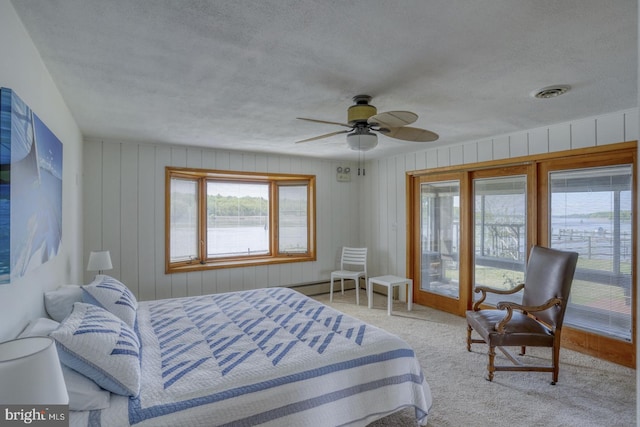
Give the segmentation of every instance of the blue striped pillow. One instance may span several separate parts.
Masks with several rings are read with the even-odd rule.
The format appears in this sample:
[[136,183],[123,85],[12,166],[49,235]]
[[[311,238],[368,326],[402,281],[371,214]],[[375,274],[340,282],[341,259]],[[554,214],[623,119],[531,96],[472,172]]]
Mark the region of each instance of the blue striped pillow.
[[82,298],[83,302],[99,306],[110,312],[126,322],[128,326],[134,327],[136,317],[137,301],[134,295],[123,283],[112,277],[105,275],[97,275],[92,283],[82,286]]
[[140,341],[136,332],[120,319],[111,313],[95,305],[76,302],[71,313],[50,336],[55,339],[58,352],[61,363],[93,380],[103,388],[117,394],[128,396],[138,396],[140,388]]

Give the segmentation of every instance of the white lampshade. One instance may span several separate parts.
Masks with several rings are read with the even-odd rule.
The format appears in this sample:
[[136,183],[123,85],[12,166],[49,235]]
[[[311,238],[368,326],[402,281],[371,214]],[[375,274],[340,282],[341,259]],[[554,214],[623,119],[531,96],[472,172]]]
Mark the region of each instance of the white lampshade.
[[69,400],[54,340],[49,337],[27,337],[0,343],[0,405],[11,405],[68,404]]
[[377,146],[377,135],[368,131],[368,130],[357,129],[352,133],[347,134],[347,142],[349,146],[352,150],[363,151],[367,151]]
[[87,267],[87,271],[99,271],[100,273],[104,270],[109,270],[113,268],[110,256],[110,252],[108,251],[92,251],[91,250]]

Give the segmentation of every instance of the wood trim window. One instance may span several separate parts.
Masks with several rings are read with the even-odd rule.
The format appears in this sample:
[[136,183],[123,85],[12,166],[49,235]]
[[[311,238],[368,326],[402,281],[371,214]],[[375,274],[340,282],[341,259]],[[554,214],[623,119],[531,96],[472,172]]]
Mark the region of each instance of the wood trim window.
[[[413,300],[428,306],[460,315],[472,307],[474,286],[508,287],[523,278],[528,252],[534,244],[580,253],[563,330],[563,346],[631,367],[636,365],[636,275],[637,243],[636,217],[637,141],[603,146],[412,172],[407,173],[408,226],[407,231],[407,270],[415,282]],[[421,185],[449,182],[454,177],[460,184],[460,201],[453,204],[453,214],[459,205],[458,216],[444,214],[428,216],[424,208],[428,205],[421,197]],[[433,235],[437,243],[450,234],[449,228],[455,229],[461,240],[456,250],[450,251],[442,244],[427,246],[427,257],[424,248]],[[426,232],[423,226],[426,218],[436,222]],[[434,278],[424,287],[425,277]],[[446,194],[439,203],[447,202]],[[491,306],[498,301],[486,301]]]
[[165,167],[165,272],[170,273],[293,262],[314,261],[316,257],[315,175],[274,174],[224,171],[185,168]]

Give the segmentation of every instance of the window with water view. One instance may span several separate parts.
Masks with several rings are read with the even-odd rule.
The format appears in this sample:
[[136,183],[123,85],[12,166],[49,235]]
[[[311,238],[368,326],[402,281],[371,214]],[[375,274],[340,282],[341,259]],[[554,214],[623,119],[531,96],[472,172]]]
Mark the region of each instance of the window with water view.
[[551,226],[549,239],[553,248],[579,252],[579,258],[565,320],[566,324],[631,341],[632,323],[632,264],[635,245],[632,238],[632,165],[619,166],[554,172],[550,173],[550,220]]
[[207,181],[207,257],[211,258],[230,257],[248,255],[269,254],[269,184],[237,183]]
[[308,261],[315,258],[315,177],[311,176],[239,173],[180,168],[167,168],[167,232],[169,236],[167,244],[167,272],[245,265],[266,264],[276,262]]
[[[607,146],[529,156],[515,161],[495,161],[410,173],[409,270],[413,277],[420,277],[420,286],[414,290],[414,302],[461,315],[471,308],[479,294],[472,292],[477,285],[507,290],[524,281],[530,248],[535,245],[576,252],[579,256],[564,320],[563,345],[625,365],[635,366],[636,272],[636,169],[637,143],[629,142]],[[491,307],[504,300],[521,302],[522,292],[505,295],[489,293],[485,303]]]

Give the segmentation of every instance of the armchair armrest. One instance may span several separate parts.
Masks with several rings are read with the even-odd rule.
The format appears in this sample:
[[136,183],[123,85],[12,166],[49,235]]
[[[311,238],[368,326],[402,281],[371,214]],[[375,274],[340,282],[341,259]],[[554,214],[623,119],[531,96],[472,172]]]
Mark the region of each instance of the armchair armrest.
[[477,311],[480,309],[480,305],[483,303],[487,296],[487,293],[491,293],[505,295],[516,293],[524,288],[524,283],[519,283],[514,287],[510,289],[504,290],[492,288],[484,286],[477,286],[474,290],[474,292],[482,294],[480,298],[475,302],[473,307],[473,311]]
[[524,313],[533,313],[546,310],[554,306],[561,305],[563,300],[560,298],[551,298],[543,304],[538,306],[523,306],[523,305],[507,301],[503,302],[499,302],[496,306],[497,309],[506,310],[507,312],[502,320],[495,325],[495,328],[498,333],[504,333],[504,327],[510,320],[513,314],[514,309],[522,311]]

